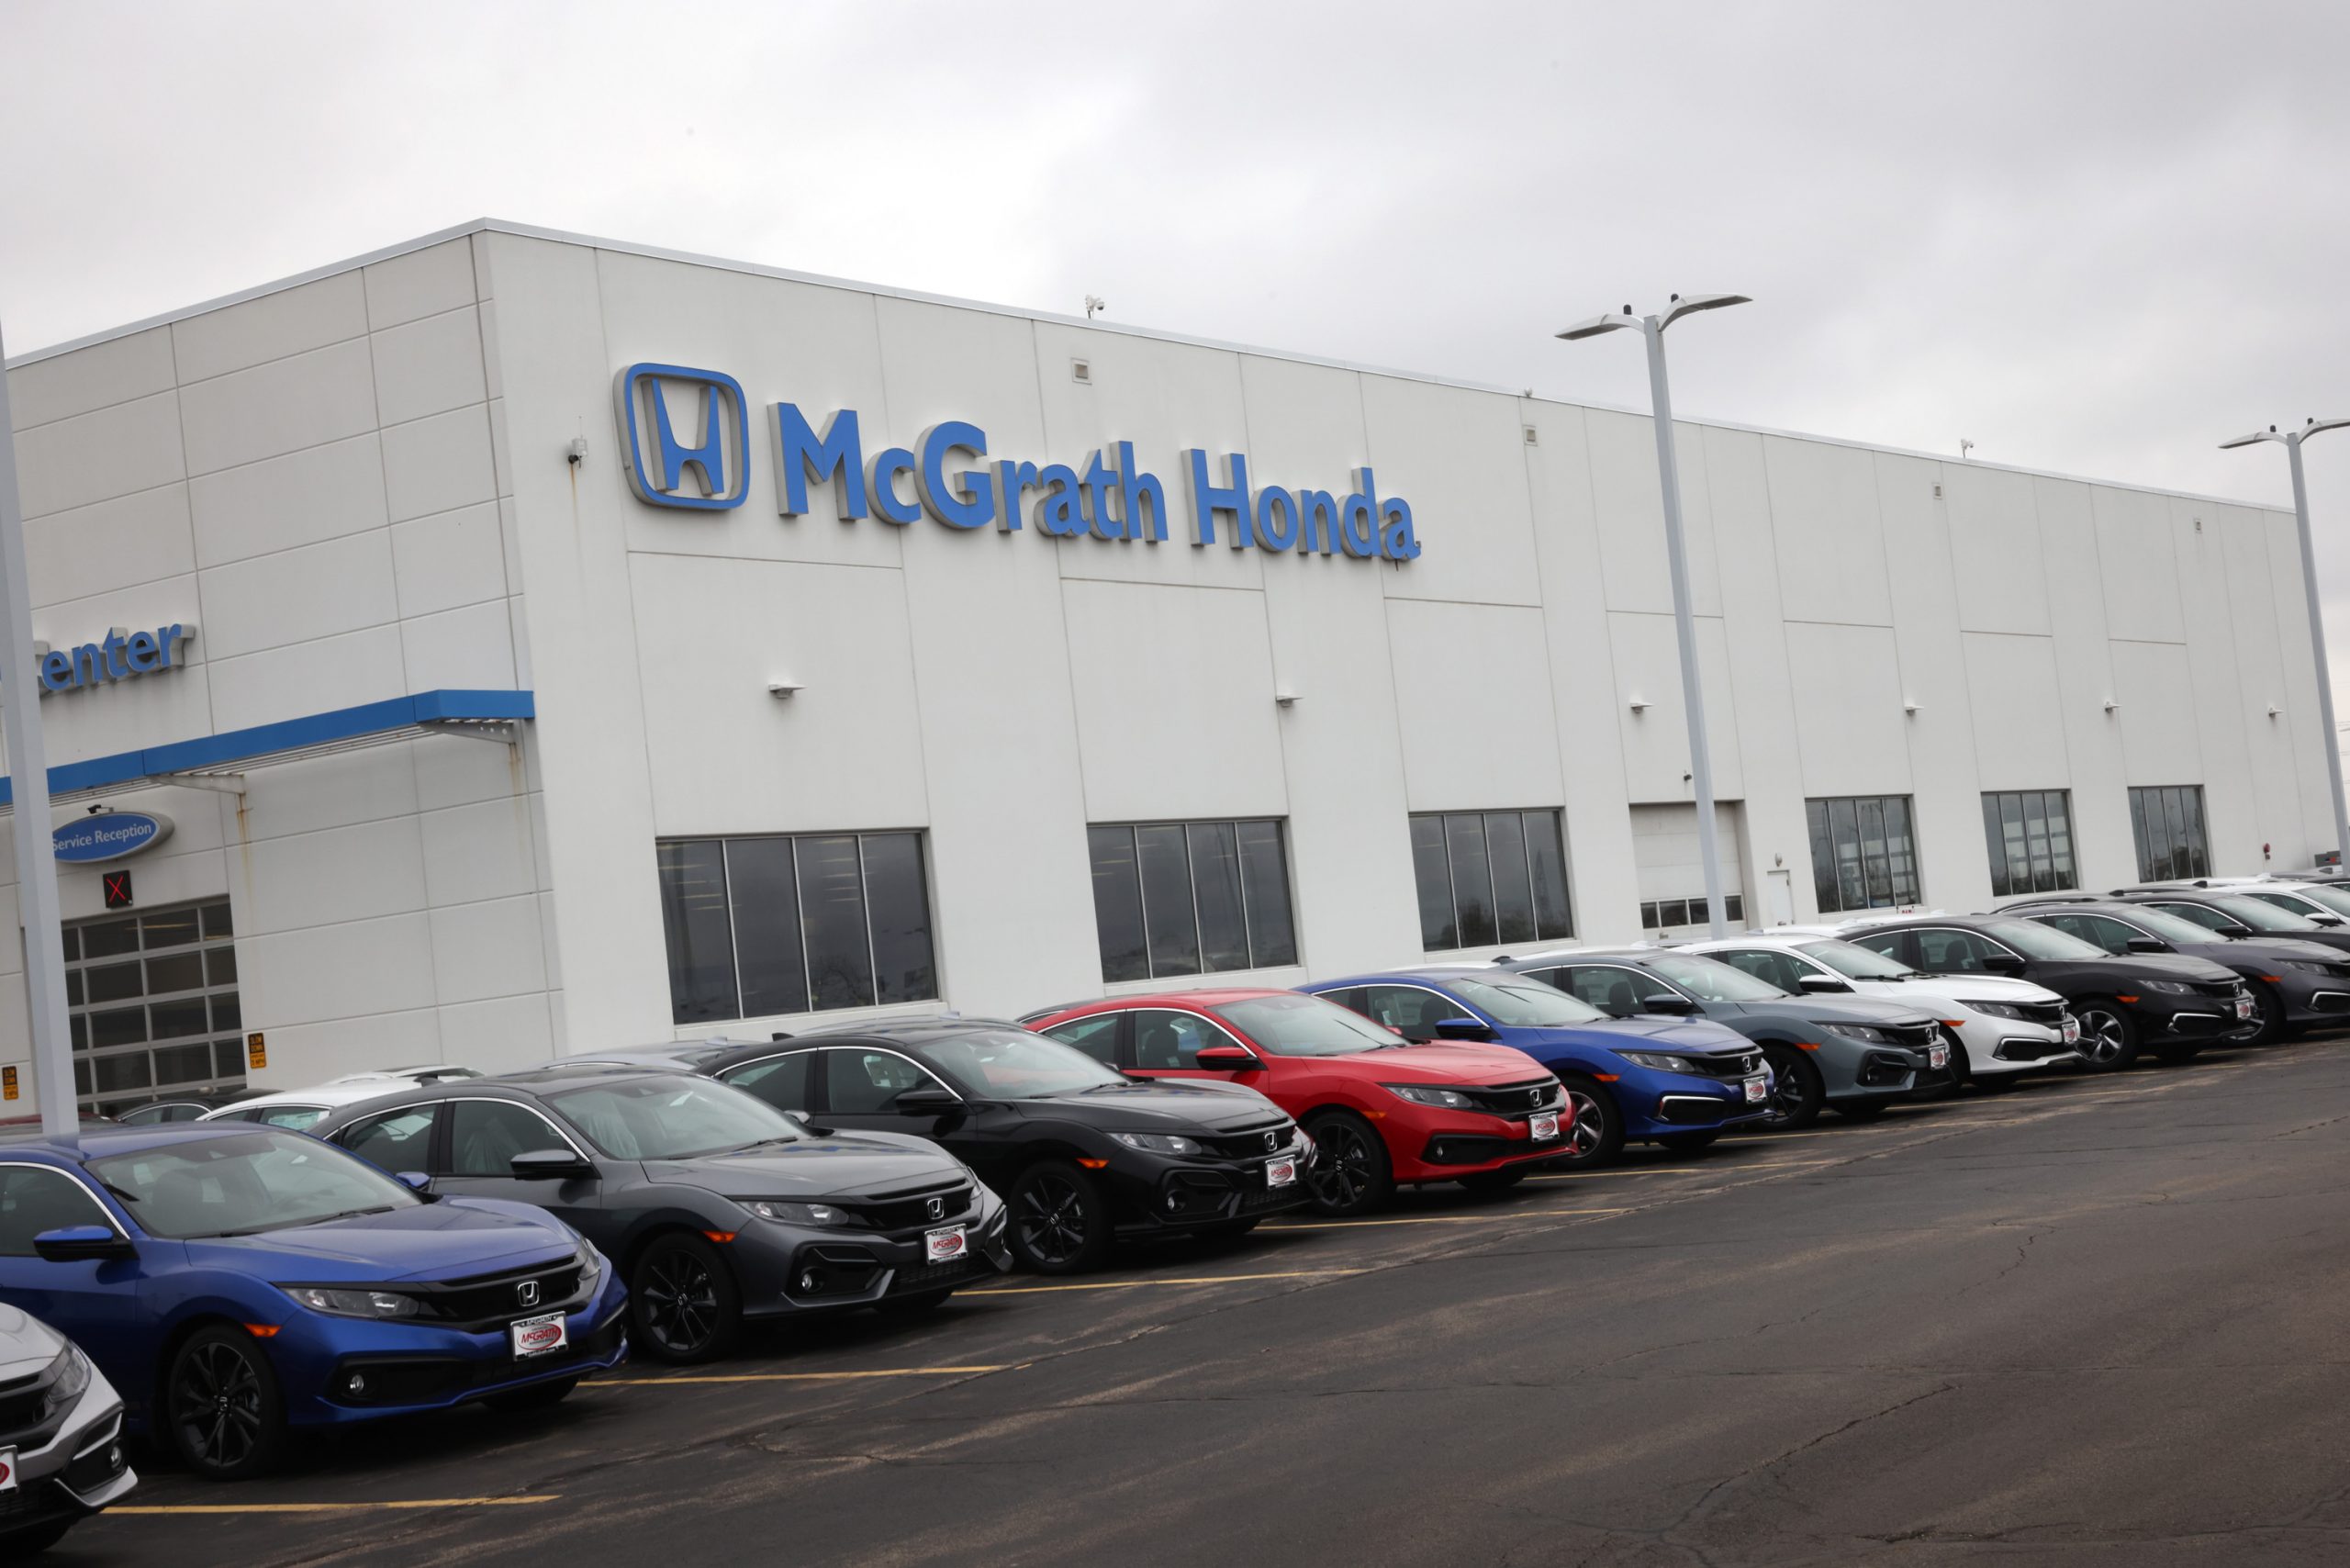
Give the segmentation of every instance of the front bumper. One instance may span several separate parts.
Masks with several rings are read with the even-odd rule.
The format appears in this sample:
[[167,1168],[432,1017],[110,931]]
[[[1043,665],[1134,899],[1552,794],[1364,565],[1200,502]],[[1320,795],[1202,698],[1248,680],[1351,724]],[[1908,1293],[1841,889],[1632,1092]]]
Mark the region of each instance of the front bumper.
[[2285,1004],[2287,1023],[2295,1025],[2330,1023],[2350,1016],[2350,979],[2285,969],[2270,971],[2277,976],[2277,989]]
[[[726,1249],[741,1287],[744,1318],[764,1319],[853,1308],[976,1284],[1013,1268],[1013,1259],[1006,1240],[1007,1211],[1002,1200],[981,1183],[973,1182],[973,1206],[934,1225],[896,1231],[816,1227],[758,1220],[738,1232]],[[951,1226],[962,1227],[966,1243],[959,1256],[936,1262],[927,1258],[926,1233]]]
[[1952,1067],[1932,1068],[1929,1050],[1859,1040],[1822,1030],[1813,1059],[1821,1069],[1826,1101],[1892,1101],[1954,1081]]
[[2214,1041],[2248,1032],[2257,1025],[2256,1013],[2248,1017],[2239,1014],[2232,1001],[2210,995],[2156,992],[2150,991],[2138,993],[2135,1002],[2127,1002],[2143,1037],[2149,1041],[2172,1040]]
[[[1562,1131],[1539,1141],[1531,1137],[1531,1114],[1438,1110],[1398,1101],[1403,1110],[1388,1112],[1378,1125],[1387,1144],[1396,1182],[1406,1183],[1451,1180],[1554,1157],[1568,1146]],[[1564,1119],[1562,1102],[1538,1114]]]
[[[1123,1238],[1183,1233],[1298,1208],[1311,1202],[1306,1177],[1315,1151],[1302,1136],[1270,1156],[1243,1159],[1201,1159],[1155,1155],[1116,1148],[1100,1176],[1112,1207],[1114,1231]],[[1297,1179],[1277,1189],[1269,1185],[1268,1170],[1275,1160],[1294,1161]]]
[[17,1447],[14,1488],[0,1492],[0,1549],[11,1535],[95,1513],[123,1497],[139,1484],[124,1450],[124,1413],[121,1398],[94,1365],[89,1383],[62,1424],[36,1447]]
[[285,1390],[289,1418],[295,1425],[346,1425],[396,1415],[439,1409],[612,1368],[626,1359],[626,1292],[616,1267],[608,1262],[601,1285],[593,1299],[564,1312],[567,1344],[541,1357],[516,1358],[507,1324],[475,1331],[420,1323],[345,1319],[300,1310],[266,1343]]
[[1981,1077],[2021,1073],[2066,1066],[2079,1059],[2077,1043],[2066,1043],[2060,1028],[2051,1028],[2031,1021],[1970,1013],[1954,1031],[1966,1055],[1970,1073]]
[[1767,1066],[1762,1073],[1763,1094],[1762,1101],[1747,1101],[1743,1077],[1725,1080],[1702,1075],[1670,1073],[1628,1064],[1610,1087],[1623,1119],[1627,1138],[1644,1139],[1686,1132],[1723,1128],[1768,1118],[1774,1081]]

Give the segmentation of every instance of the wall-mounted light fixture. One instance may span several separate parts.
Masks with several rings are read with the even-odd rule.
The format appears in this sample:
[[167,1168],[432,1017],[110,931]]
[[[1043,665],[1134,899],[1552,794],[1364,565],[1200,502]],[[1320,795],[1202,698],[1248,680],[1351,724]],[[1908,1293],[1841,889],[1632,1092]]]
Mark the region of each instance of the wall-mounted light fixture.
[[1628,701],[1628,708],[1631,712],[1638,714],[1645,711],[1651,705],[1646,700],[1637,695],[1633,695]]
[[803,684],[787,679],[778,678],[767,683],[767,689],[771,696],[779,699],[788,699],[804,689]]
[[2109,695],[2103,701],[2103,710],[2108,713],[2111,713],[2119,710],[2120,704],[2117,700]]
[[1294,706],[1299,700],[1297,694],[1286,688],[1279,688],[1273,696],[1277,706],[1286,709]]
[[1906,699],[1904,702],[1904,711],[1907,715],[1915,716],[1920,710],[1920,705],[1913,699]]

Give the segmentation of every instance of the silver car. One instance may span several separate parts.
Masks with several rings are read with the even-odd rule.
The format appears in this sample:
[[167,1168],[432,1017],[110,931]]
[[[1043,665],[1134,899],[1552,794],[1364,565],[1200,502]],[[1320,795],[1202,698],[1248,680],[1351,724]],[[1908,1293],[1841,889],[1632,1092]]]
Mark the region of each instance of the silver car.
[[138,1484],[123,1450],[123,1402],[103,1374],[72,1341],[15,1307],[0,1304],[0,1557],[24,1556],[53,1545],[80,1519],[119,1500]]

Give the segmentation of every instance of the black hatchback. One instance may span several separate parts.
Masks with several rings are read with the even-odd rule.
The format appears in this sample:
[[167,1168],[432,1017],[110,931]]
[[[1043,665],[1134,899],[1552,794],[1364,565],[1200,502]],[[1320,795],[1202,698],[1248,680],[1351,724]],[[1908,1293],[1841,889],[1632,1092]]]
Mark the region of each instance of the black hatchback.
[[923,1310],[1010,1266],[1002,1203],[935,1145],[887,1133],[822,1137],[755,1097],[702,1078],[620,1066],[560,1066],[494,1079],[472,1079],[399,1092],[336,1111],[308,1129],[388,1171],[428,1173],[431,1193],[511,1200],[552,1212],[616,1260],[629,1287],[633,1343],[665,1361],[695,1362],[725,1354],[746,1323],[865,1306],[890,1312]]
[[[1311,1142],[1290,1117],[1255,1090],[1217,1082],[1137,1081],[1071,1047],[1008,1023],[968,1018],[871,1024],[721,1050],[700,1041],[674,1047],[679,1061],[824,1127],[911,1134],[934,1140],[970,1167],[1011,1205],[1010,1244],[1021,1262],[1040,1272],[1067,1273],[1100,1264],[1114,1239],[1186,1234],[1237,1236],[1268,1215],[1306,1204]],[[664,1047],[627,1054],[635,1060],[656,1058]]]

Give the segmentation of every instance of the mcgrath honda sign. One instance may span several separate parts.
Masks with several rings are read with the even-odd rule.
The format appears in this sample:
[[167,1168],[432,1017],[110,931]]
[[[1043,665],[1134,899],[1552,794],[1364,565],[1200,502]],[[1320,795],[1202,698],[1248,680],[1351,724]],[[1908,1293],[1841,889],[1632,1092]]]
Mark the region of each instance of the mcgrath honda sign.
[[[1048,536],[1158,544],[1179,521],[1196,547],[1213,544],[1406,562],[1419,556],[1412,509],[1402,497],[1380,497],[1371,467],[1355,469],[1348,492],[1252,483],[1247,454],[1188,449],[1178,454],[1183,501],[1179,518],[1163,480],[1139,465],[1133,442],[1120,441],[1091,452],[1081,463],[1045,463],[991,455],[987,432],[972,421],[948,420],[933,425],[911,446],[888,446],[867,455],[857,409],[834,409],[819,431],[795,403],[778,402],[766,409],[780,515],[797,519],[811,510],[811,490],[830,489],[832,511],[845,523],[872,518],[902,528],[925,516],[957,531],[1035,532]],[[643,362],[621,370],[615,387],[629,481],[640,499],[655,506],[707,512],[740,507],[747,498],[750,414],[743,386],[724,373]]]

